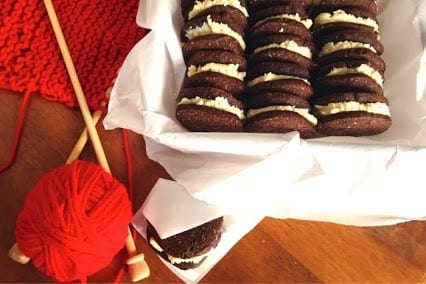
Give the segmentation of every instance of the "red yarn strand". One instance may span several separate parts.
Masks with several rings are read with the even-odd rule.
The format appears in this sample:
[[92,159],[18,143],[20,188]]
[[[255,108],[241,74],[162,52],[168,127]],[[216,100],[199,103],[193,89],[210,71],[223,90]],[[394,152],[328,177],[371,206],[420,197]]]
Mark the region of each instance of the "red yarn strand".
[[123,265],[118,272],[116,277],[113,282],[115,284],[121,283],[123,277],[125,272],[125,266]]
[[16,158],[19,144],[20,144],[20,140],[24,126],[25,118],[32,91],[27,91],[22,98],[20,104],[18,112],[18,116],[16,125],[15,132],[13,139],[11,150],[10,150],[8,159],[1,165],[0,166],[0,173],[3,172],[8,169],[12,165]]
[[131,149],[128,136],[128,130],[126,129],[121,129],[122,134],[123,144],[126,162],[127,173],[128,185],[128,189],[129,197],[133,205],[134,182],[133,169],[131,150]]
[[[133,167],[131,151],[128,134],[128,130],[123,128],[121,129],[124,151],[126,163],[127,176],[128,184],[128,191],[129,197],[132,207],[132,212],[134,212],[133,205],[134,183]],[[123,264],[115,280],[114,279],[114,283],[120,283],[125,271],[125,264]],[[133,240],[136,237],[134,231],[131,229]]]

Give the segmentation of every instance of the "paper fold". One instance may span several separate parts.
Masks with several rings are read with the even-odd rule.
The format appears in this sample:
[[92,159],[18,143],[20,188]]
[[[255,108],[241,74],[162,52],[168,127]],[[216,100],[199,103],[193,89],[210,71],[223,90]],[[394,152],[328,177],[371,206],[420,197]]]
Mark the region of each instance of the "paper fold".
[[[146,151],[149,158],[161,164],[175,181],[187,191],[189,197],[216,207],[232,221],[225,238],[233,239],[225,245],[231,246],[265,216],[336,222],[342,224],[365,226],[387,225],[410,220],[426,220],[426,213],[423,171],[426,167],[426,98],[425,94],[426,70],[424,46],[426,39],[425,1],[415,0],[405,1],[403,6],[397,1],[384,0],[378,1],[380,14],[381,39],[386,51],[383,56],[387,64],[385,87],[385,94],[389,100],[393,123],[389,131],[382,134],[364,138],[342,137],[327,137],[302,140],[297,133],[277,134],[227,133],[192,133],[185,130],[175,119],[176,97],[185,73],[185,67],[180,47],[180,27],[183,21],[180,12],[180,1],[168,0],[145,0],[140,2],[137,24],[150,29],[150,33],[132,49],[123,65],[113,89],[104,125],[107,130],[119,127],[130,129],[144,136],[146,143]],[[179,220],[175,222],[184,224],[159,230],[167,235],[210,218],[208,213],[204,217],[194,221]],[[183,276],[187,281],[198,279],[207,269],[201,269],[197,275]]]
[[[393,119],[393,126],[383,134],[364,138],[328,137],[302,141],[295,133],[283,134],[219,133],[191,133],[182,128],[175,118],[176,97],[185,69],[180,48],[179,28],[182,23],[178,1],[160,1],[148,0],[141,3],[137,21],[140,25],[153,29],[146,38],[136,45],[126,60],[114,87],[107,117],[104,122],[106,128],[125,127],[145,136],[148,157],[160,163],[178,183],[186,188],[191,195],[213,204],[220,204],[228,209],[234,206],[230,198],[222,198],[222,194],[236,199],[239,195],[248,202],[239,202],[238,207],[252,206],[256,199],[265,202],[269,199],[276,203],[276,212],[267,213],[278,218],[294,217],[305,219],[325,220],[352,225],[376,225],[381,223],[373,218],[369,221],[369,210],[350,199],[361,196],[377,204],[375,214],[387,215],[395,221],[422,218],[426,213],[415,201],[425,197],[421,186],[421,175],[414,175],[410,165],[415,165],[414,169],[426,167],[426,160],[421,158],[426,141],[426,102],[423,85],[417,82],[424,82],[424,63],[421,59],[424,55],[421,35],[425,33],[422,18],[417,16],[424,12],[424,3],[413,0],[401,5],[391,1],[379,1],[382,42],[385,47],[384,59],[387,63],[385,93],[389,100]],[[386,191],[381,190],[388,180],[394,180],[388,187],[404,186],[405,177],[410,177],[410,192],[415,206],[400,204],[396,200],[408,200],[404,189],[394,189],[394,198],[388,200],[393,212],[381,203],[386,199]],[[314,195],[319,203],[314,207],[305,205],[309,195],[297,195],[298,188],[303,188],[312,180],[316,180]],[[342,212],[351,202],[355,204],[352,209]],[[292,193],[293,202],[287,202],[288,192]],[[390,164],[401,165],[397,173]],[[404,41],[404,52],[399,48]],[[366,194],[357,195],[357,191]],[[339,206],[344,201],[344,208]]]
[[[222,215],[222,210],[192,197],[179,185],[173,181],[159,179],[141,208],[137,211],[132,220],[132,224],[139,233],[146,238],[146,230],[148,222],[155,223],[155,227],[161,238],[165,238],[183,231]],[[263,218],[264,213],[251,210],[249,211],[241,211],[237,214],[224,216],[224,222],[221,237],[219,244],[202,263],[199,267],[188,270],[181,270],[160,258],[166,266],[180,278],[187,283],[197,283],[210,271],[242,237],[254,228]]]
[[[136,23],[151,30],[147,36],[135,46],[126,59],[113,88],[104,125],[106,129],[127,128],[145,136],[147,156],[162,165],[176,182],[160,180],[132,222],[141,234],[145,235],[147,217],[163,238],[225,214],[225,224],[221,242],[216,251],[200,268],[188,271],[181,271],[166,263],[185,282],[197,282],[219,261],[234,244],[254,227],[265,216],[334,222],[347,225],[368,226],[386,225],[412,220],[426,220],[426,211],[423,172],[426,167],[426,59],[424,49],[426,38],[426,6],[424,1],[378,1],[381,38],[385,51],[383,57],[387,65],[385,76],[385,94],[389,100],[394,125],[386,133],[369,137],[330,137],[302,140],[297,133],[277,134],[233,133],[192,133],[185,130],[175,119],[176,99],[185,71],[180,42],[180,28],[183,22],[180,12],[180,0],[141,0]],[[186,208],[191,208],[189,216]]]
[[151,192],[145,201],[141,209],[142,213],[149,222],[155,224],[155,228],[160,237],[164,239],[190,229],[224,215],[220,208],[206,203],[193,197],[181,186],[175,182],[163,179],[159,179],[153,188]]

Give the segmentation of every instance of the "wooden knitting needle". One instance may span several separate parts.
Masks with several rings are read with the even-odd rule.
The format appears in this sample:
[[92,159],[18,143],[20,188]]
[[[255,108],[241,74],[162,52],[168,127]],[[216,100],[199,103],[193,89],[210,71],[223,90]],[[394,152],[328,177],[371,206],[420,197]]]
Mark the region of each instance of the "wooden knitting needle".
[[[82,131],[82,132],[74,147],[65,163],[68,164],[73,163],[71,162],[75,160],[78,158],[86,144],[89,138],[87,127]],[[96,125],[101,117],[102,113],[101,111],[95,111],[92,118],[94,125]]]
[[[67,160],[66,159],[66,164],[70,164],[71,163],[79,157],[88,140],[89,136],[88,135],[87,126],[82,132],[80,136],[72,150]],[[102,115],[102,111],[98,110],[94,112],[92,116],[93,124],[96,126]],[[106,94],[107,98],[109,98],[111,90],[111,87],[107,89]]]
[[[77,100],[84,120],[87,128],[87,130],[100,165],[106,172],[111,173],[102,145],[94,124],[80,83],[67,45],[64,37],[53,5],[51,0],[43,0],[59,46],[76,95]],[[138,254],[136,248],[134,241],[128,229],[128,235],[126,239],[126,248],[130,257],[127,262],[130,277],[133,282],[143,279],[149,276],[150,271],[148,266],[144,259],[144,254]]]
[[56,12],[51,1],[52,0],[45,0],[44,3],[52,26],[63,58],[73,87],[76,95],[77,101],[80,107],[80,110],[84,120],[99,163],[102,168],[109,173],[111,172],[101,143],[92,119],[90,111],[85,98],[84,93],[82,88],[73,62],[70,53],[57,17]]
[[[65,164],[69,164],[73,161],[79,157],[88,140],[88,135],[87,126],[82,132],[80,136],[72,150]],[[93,113],[92,118],[94,125],[96,125],[100,119],[102,115],[102,111],[97,110]],[[110,86],[105,92],[106,97],[108,100],[110,96],[112,91],[112,86]],[[106,106],[106,102],[102,102],[102,106]],[[115,76],[115,78],[112,83],[114,83],[116,78]],[[118,74],[119,70],[118,72],[117,70],[117,76]]]
[[[89,138],[88,134],[87,127],[85,127],[76,143],[71,152],[68,158],[64,164],[70,164],[79,157],[87,142]],[[19,249],[16,242],[9,251],[9,257],[15,261],[21,264],[27,264],[31,259],[23,254]],[[96,125],[100,119],[102,115],[102,111],[94,111],[92,118],[94,125]],[[109,97],[112,88],[108,88],[106,92],[107,97]]]
[[[80,136],[72,150],[65,164],[69,164],[73,161],[79,157],[88,140],[88,135],[87,126],[82,132]],[[93,113],[92,118],[94,125],[96,125],[100,119],[103,113],[99,110],[98,110]],[[110,86],[105,92],[106,99],[109,99],[112,91],[112,86]],[[118,75],[120,69],[116,72],[116,76],[113,80],[112,83],[113,85]],[[101,104],[102,106],[106,106],[106,102],[102,101]]]

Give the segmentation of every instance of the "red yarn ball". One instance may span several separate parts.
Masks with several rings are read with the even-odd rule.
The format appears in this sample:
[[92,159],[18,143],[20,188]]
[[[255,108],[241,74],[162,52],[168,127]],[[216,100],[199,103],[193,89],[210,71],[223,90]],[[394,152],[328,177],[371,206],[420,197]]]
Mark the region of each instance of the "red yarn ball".
[[125,187],[108,173],[94,163],[83,161],[75,161],[69,165],[62,166],[47,173],[42,177],[35,187],[28,192],[24,206],[17,219],[15,234],[19,249],[27,256],[31,258],[34,266],[47,275],[58,281],[66,282],[83,279],[108,265],[124,245],[128,232],[128,225],[132,216],[131,205]]

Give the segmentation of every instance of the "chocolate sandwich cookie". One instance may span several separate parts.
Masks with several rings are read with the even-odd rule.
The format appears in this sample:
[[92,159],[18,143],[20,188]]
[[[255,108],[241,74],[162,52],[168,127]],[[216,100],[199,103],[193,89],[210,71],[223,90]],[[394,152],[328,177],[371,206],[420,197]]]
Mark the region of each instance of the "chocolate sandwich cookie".
[[212,13],[207,15],[203,15],[195,18],[189,21],[184,24],[181,33],[181,40],[185,42],[194,38],[207,35],[216,34],[226,35],[231,37],[238,41],[244,51],[246,46],[245,41],[245,29],[244,25],[236,20],[232,16],[232,11],[229,9],[219,13]]
[[323,12],[317,15],[314,22],[313,33],[314,37],[322,37],[330,33],[341,31],[352,32],[360,30],[366,32],[375,32],[377,37],[379,30],[379,25],[376,16],[362,10],[351,8],[353,9],[341,10],[341,9],[329,12]]
[[235,20],[241,23],[245,26],[247,25],[248,12],[244,0],[205,0],[199,1],[189,0],[181,1],[182,13],[183,16],[186,21],[193,19],[200,16],[205,15],[217,13],[221,13],[225,11],[230,12],[230,16]]
[[261,82],[263,76],[268,73],[273,73],[273,74],[285,76],[293,78],[299,78],[302,80],[308,80],[309,76],[309,71],[308,69],[296,64],[281,62],[275,61],[277,62],[264,62],[251,66],[247,77],[248,81],[247,85],[250,86],[249,87],[253,85],[257,82]]
[[248,0],[247,7],[250,14],[260,9],[261,9],[278,5],[286,5],[291,4],[292,0]]
[[316,44],[319,51],[318,56],[321,57],[326,55],[331,54],[340,50],[344,50],[354,48],[366,48],[370,50],[379,55],[383,54],[384,49],[382,43],[378,39],[376,32],[368,32],[359,30],[349,33],[346,30],[330,33],[324,36],[315,38]]
[[248,9],[250,13],[259,9],[275,6],[279,5],[296,4],[303,6],[305,9],[309,9],[314,6],[318,4],[319,0],[249,0],[247,4]]
[[[210,8],[209,8],[198,14],[196,17],[200,17],[205,15],[214,14],[221,14],[226,13],[228,18],[229,16],[232,20],[232,22],[238,23],[243,29],[247,28],[248,24],[248,13],[244,7],[241,7],[241,10],[232,6],[233,5],[217,5]],[[189,20],[196,18],[194,17]],[[237,1],[232,1],[235,2],[239,2]]]
[[[246,90],[246,94],[249,95],[260,93],[271,92],[282,92],[298,96],[305,99],[311,97],[314,93],[313,89],[310,84],[298,79],[277,79],[273,78],[276,80],[266,80],[260,83],[252,86]],[[269,76],[274,77],[269,73],[265,75],[266,79]]]
[[250,15],[249,21],[251,26],[257,25],[267,20],[277,18],[285,18],[292,19],[301,23],[308,29],[310,29],[312,25],[312,20],[308,16],[303,6],[299,4],[287,4],[285,5],[281,5],[271,6],[260,9],[253,11]]
[[200,87],[183,88],[180,93],[178,99],[176,111],[176,118],[184,127],[191,131],[204,132],[240,132],[242,129],[244,117],[244,104],[230,94],[220,89],[202,86]]
[[315,96],[321,97],[326,96],[333,93],[340,92],[363,92],[384,95],[383,89],[375,80],[368,76],[360,72],[358,73],[354,73],[342,75],[322,77],[315,80],[314,82]]
[[313,67],[313,62],[312,58],[315,51],[315,47],[312,41],[292,35],[270,35],[252,41],[248,47],[250,65],[254,65],[261,62],[277,61],[293,63],[297,64],[309,69]]
[[320,57],[317,62],[319,66],[322,66],[334,63],[334,62],[345,61],[361,60],[365,60],[369,62],[374,66],[375,66],[377,70],[383,73],[385,72],[386,66],[385,62],[382,57],[370,50],[365,48],[353,48],[351,49],[341,50],[325,56]]
[[266,62],[253,65],[247,77],[247,94],[251,95],[263,92],[282,92],[299,96],[303,98],[307,98],[311,96],[313,92],[309,79],[309,70],[297,64],[282,62]]
[[340,9],[358,9],[363,10],[373,15],[377,15],[378,10],[377,5],[375,0],[321,0],[321,2],[319,6],[317,6],[315,15],[321,12],[325,12],[334,11]]
[[318,43],[318,39],[328,36],[332,35],[332,34],[337,32],[348,33],[356,33],[359,31],[366,33],[368,33],[372,32],[376,33],[376,38],[379,38],[378,33],[374,31],[371,27],[363,25],[359,25],[351,23],[345,22],[340,22],[338,23],[332,23],[321,25],[320,26],[314,25],[312,29],[312,33],[314,37],[317,41]]
[[[291,34],[272,34],[253,39],[248,45],[247,52],[251,54],[255,53],[261,50],[266,50],[264,49],[279,47],[299,54],[310,59],[311,59],[315,51],[315,46],[312,40]],[[281,45],[283,46],[276,46]]]
[[223,217],[221,217],[173,236],[163,239],[160,238],[154,227],[149,223],[147,227],[147,240],[150,245],[163,259],[177,267],[184,270],[195,268],[199,266],[207,258],[211,252],[218,244],[221,238],[222,227],[223,223]]
[[321,78],[337,76],[342,76],[354,74],[361,74],[366,76],[374,80],[376,84],[383,88],[384,80],[384,72],[378,69],[381,66],[375,66],[374,61],[369,61],[364,59],[359,59],[357,60],[351,60],[339,61],[324,65],[320,65],[318,69],[316,74],[317,78]]
[[226,35],[218,34],[209,34],[211,35],[202,36],[192,39],[183,44],[182,49],[183,55],[185,62],[194,54],[200,51],[214,50],[221,51],[231,52],[237,54],[243,55],[244,51],[238,41],[234,38]]
[[259,23],[250,28],[247,33],[248,41],[251,42],[255,41],[259,38],[270,35],[294,35],[308,40],[312,40],[312,34],[302,23],[290,18],[272,18],[265,21]]
[[231,94],[236,97],[239,97],[245,90],[245,86],[244,82],[236,78],[232,77],[216,72],[206,71],[208,72],[204,72],[198,73],[190,77],[186,77],[183,82],[183,88],[194,87],[200,87],[204,86],[207,87],[211,87],[221,89]]
[[[240,78],[241,81],[243,81],[245,77],[245,73],[247,69],[247,62],[245,57],[241,55],[234,53],[225,51],[211,50],[204,51],[200,51],[192,55],[188,60],[187,65],[188,69],[196,69],[200,69],[195,71],[203,72],[203,70],[207,71],[218,72],[233,77]],[[186,73],[190,73],[190,70]]]
[[249,56],[249,60],[250,64],[256,64],[260,62],[264,62],[277,61],[286,62],[290,63],[297,64],[305,68],[310,69],[313,67],[313,60],[309,58],[281,47],[284,42],[280,43],[275,46],[256,52]]
[[348,92],[346,93],[337,93],[318,98],[312,101],[314,110],[319,120],[317,130],[325,135],[345,136],[362,136],[379,134],[387,130],[392,124],[391,116],[387,99],[382,95],[367,93]]
[[[181,11],[184,18],[187,19],[189,14],[192,14],[192,18],[196,17],[195,13],[196,14],[214,6],[223,6],[245,8],[243,9],[247,10],[246,4],[246,0],[181,0]],[[194,10],[196,11],[191,11]]]
[[312,138],[315,134],[315,127],[317,123],[317,119],[311,112],[311,106],[307,101],[297,96],[289,94],[277,92],[272,92],[268,93],[261,93],[250,96],[247,102],[247,122],[245,126],[246,131],[251,132],[274,133],[284,133],[292,131],[298,131],[302,138]]
[[210,50],[211,51],[200,51],[191,56],[187,64],[187,78],[189,78],[189,82],[193,82],[192,85],[205,86],[212,86],[229,92],[234,95],[237,95],[243,92],[244,88],[244,80],[246,75],[247,63],[244,56],[230,52]]

